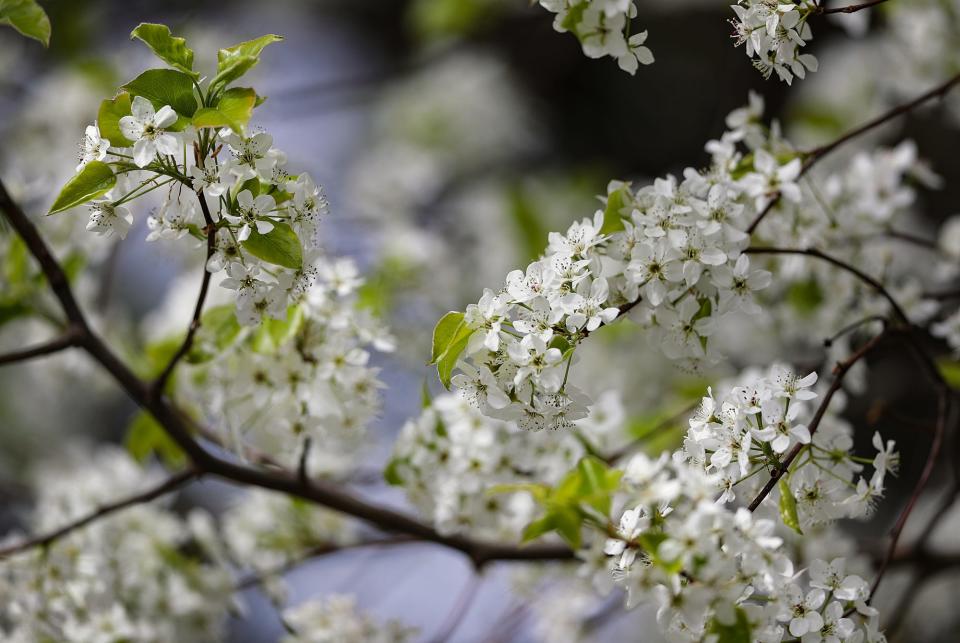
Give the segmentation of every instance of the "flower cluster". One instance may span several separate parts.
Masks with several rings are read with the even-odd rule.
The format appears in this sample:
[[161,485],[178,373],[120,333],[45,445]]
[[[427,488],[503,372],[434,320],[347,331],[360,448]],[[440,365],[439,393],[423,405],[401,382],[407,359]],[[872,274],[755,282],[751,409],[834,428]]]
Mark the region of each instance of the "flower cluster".
[[330,595],[322,599],[310,600],[283,612],[283,622],[291,633],[282,638],[282,643],[338,643],[342,641],[362,641],[372,643],[403,643],[412,639],[417,631],[393,619],[382,624],[375,621],[368,615],[357,610],[353,596],[339,595]]
[[[387,475],[388,481],[403,487],[413,505],[443,533],[464,532],[492,539],[517,540],[524,526],[531,521],[536,509],[526,493],[486,494],[497,484],[554,483],[586,453],[584,442],[594,448],[605,440],[610,427],[586,420],[577,424],[578,434],[532,434],[520,432],[508,423],[488,418],[458,395],[444,394],[434,399],[419,417],[405,424],[395,444]],[[621,417],[618,397],[604,396],[595,413]]]
[[865,604],[870,589],[861,577],[845,574],[844,560],[814,561],[808,570],[809,581],[802,584],[771,520],[756,517],[744,508],[732,511],[713,501],[716,487],[710,475],[683,462],[682,457],[664,455],[656,461],[639,454],[625,465],[622,481],[625,506],[616,529],[606,540],[605,552],[612,557],[615,581],[628,590],[628,605],[651,599],[658,605],[657,622],[669,640],[684,641],[722,640],[724,631],[750,632],[744,640],[776,641],[802,639],[806,641],[860,641],[865,634],[876,640],[877,612]]
[[[767,472],[778,469],[792,450],[798,450],[784,479],[793,497],[800,528],[841,518],[867,516],[883,493],[886,474],[896,472],[899,460],[892,441],[884,444],[878,433],[873,437],[877,454],[871,461],[852,455],[852,427],[838,416],[839,405],[834,401],[811,432],[807,425],[813,415],[810,403],[818,396],[813,387],[817,381],[816,372],[800,378],[784,366],[774,366],[765,373],[750,370],[744,373],[733,384],[723,386],[725,393],[715,396],[712,390],[703,399],[699,410],[690,420],[683,452],[689,462],[712,476],[722,492],[721,501],[726,502],[753,498],[764,484]],[[865,461],[874,467],[869,480],[862,475]],[[773,507],[778,496],[770,495],[763,502]]]
[[290,466],[296,466],[308,442],[314,446],[307,455],[307,467],[314,474],[340,475],[350,471],[359,448],[365,444],[367,424],[380,412],[380,390],[379,369],[369,363],[372,351],[393,351],[393,339],[369,312],[357,307],[356,290],[362,282],[353,263],[345,259],[329,260],[318,257],[303,269],[310,274],[312,286],[304,292],[298,305],[289,309],[284,322],[271,321],[253,330],[216,320],[224,318],[224,307],[210,308],[197,336],[194,362],[179,381],[178,397],[192,401],[210,418],[224,443],[242,455],[250,455],[247,449],[266,453]]
[[[523,270],[512,271],[499,291],[486,290],[478,303],[467,308],[465,322],[473,331],[454,383],[491,416],[518,421],[524,428],[563,428],[586,414],[587,399],[567,380],[574,350],[583,339],[630,308],[668,357],[694,368],[700,361],[718,358],[709,338],[721,317],[737,311],[758,312],[753,293],[770,285],[770,274],[753,268],[743,252],[748,236],[743,229],[779,193],[789,200],[799,200],[800,160],[793,155],[782,161],[766,148],[776,142],[767,138],[755,122],[763,106],[754,104],[730,116],[731,131],[707,146],[714,158],[712,167],[703,172],[687,169],[681,182],[671,175],[635,191],[627,183],[611,182],[604,211],[571,226],[565,234],[551,233],[546,254]],[[753,152],[749,161],[737,145],[742,141]]]
[[654,62],[653,54],[644,44],[647,38],[647,31],[631,33],[632,20],[636,17],[637,10],[633,0],[538,0],[542,7],[555,14],[553,26],[557,32],[572,32],[580,41],[584,54],[591,58],[611,57],[616,59],[620,68],[634,75],[640,64],[648,65]]
[[[209,515],[193,512],[187,521],[158,503],[136,505],[99,520],[54,542],[47,550],[31,549],[16,555],[0,568],[0,627],[4,640],[25,642],[51,640],[80,643],[123,640],[152,642],[220,639],[227,614],[232,605],[232,579],[216,547],[208,547]],[[157,482],[125,453],[112,447],[93,452],[77,451],[64,462],[50,463],[35,470],[37,500],[30,523],[31,530],[46,532],[84,516],[117,497],[117,489],[134,490]]]
[[780,2],[772,2],[768,0],[738,0],[737,4],[731,5],[737,20],[730,20],[735,30],[734,37],[737,45],[745,45],[747,56],[753,59],[754,66],[768,79],[775,71],[779,78],[790,84],[794,76],[804,78],[807,71],[817,71],[818,60],[812,54],[800,54],[798,50],[812,38],[812,32],[807,19],[819,9],[816,0],[788,0]]
[[[164,199],[148,220],[148,240],[178,240],[188,235],[203,241],[213,234],[215,243],[206,266],[211,273],[225,272],[222,287],[235,291],[237,317],[244,325],[255,325],[265,318],[284,319],[288,306],[296,304],[309,288],[315,275],[303,255],[317,248],[318,223],[329,207],[323,191],[308,174],[291,175],[286,169],[286,154],[274,147],[272,137],[264,131],[248,132],[247,123],[261,99],[251,88],[226,88],[224,84],[237,77],[232,69],[223,69],[204,89],[185,73],[161,69],[148,71],[124,86],[124,91],[101,107],[99,122],[87,127],[80,148],[78,174],[68,183],[50,211],[59,212],[89,201],[90,218],[86,229],[103,235],[125,237],[135,222],[129,204],[159,190]],[[150,87],[167,82],[169,93],[177,95],[174,106],[156,100]],[[241,45],[257,51],[280,37],[268,36]]]

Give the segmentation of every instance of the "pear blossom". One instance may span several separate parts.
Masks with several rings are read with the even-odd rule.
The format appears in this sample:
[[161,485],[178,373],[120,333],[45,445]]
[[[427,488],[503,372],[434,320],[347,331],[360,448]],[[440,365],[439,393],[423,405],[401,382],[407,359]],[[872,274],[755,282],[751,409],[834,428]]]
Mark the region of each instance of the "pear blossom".
[[150,101],[141,96],[135,96],[131,104],[131,115],[120,118],[119,123],[120,130],[127,139],[134,141],[133,154],[136,165],[142,168],[150,164],[159,155],[177,155],[183,147],[175,135],[166,130],[177,121],[177,113],[167,104],[156,111]]
[[108,152],[111,142],[101,136],[98,125],[95,123],[86,127],[85,134],[80,146],[80,156],[79,163],[75,169],[79,172],[89,161],[103,161]]

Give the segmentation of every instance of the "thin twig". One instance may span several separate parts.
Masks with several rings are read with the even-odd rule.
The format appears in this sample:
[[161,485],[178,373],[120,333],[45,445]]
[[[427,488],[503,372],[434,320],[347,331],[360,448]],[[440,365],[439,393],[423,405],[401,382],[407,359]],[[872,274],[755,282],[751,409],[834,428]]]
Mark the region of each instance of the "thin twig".
[[808,249],[799,249],[768,247],[749,247],[743,251],[747,254],[788,255],[804,255],[820,259],[836,266],[852,274],[875,290],[886,299],[897,316],[903,322],[909,325],[909,319],[900,305],[880,282],[849,263],[814,248]]
[[928,481],[936,465],[945,432],[950,405],[950,394],[948,390],[940,389],[938,397],[938,418],[932,442],[925,465],[907,503],[898,518],[891,532],[891,539],[885,556],[876,574],[870,590],[870,598],[874,596],[896,551],[900,536]]
[[202,190],[197,190],[197,195],[205,221],[206,249],[206,258],[203,265],[203,275],[192,319],[183,342],[152,385],[156,394],[161,394],[178,363],[191,349],[197,332],[200,327],[203,310],[208,291],[212,273],[207,269],[207,264],[216,251],[216,226],[211,215]]
[[62,268],[29,218],[11,198],[0,181],[0,208],[39,263],[66,315],[80,333],[79,345],[105,369],[139,406],[150,413],[169,436],[187,455],[198,471],[241,485],[253,486],[288,494],[357,518],[390,532],[403,534],[460,551],[478,568],[497,560],[572,560],[575,554],[569,547],[559,544],[544,544],[521,547],[512,544],[477,540],[459,535],[441,534],[432,526],[393,509],[371,503],[334,484],[321,480],[312,480],[309,485],[304,485],[295,472],[280,470],[265,471],[225,460],[207,451],[195,438],[184,413],[137,375],[92,331],[78,305]]
[[70,523],[52,531],[0,549],[0,559],[8,557],[12,555],[32,548],[48,546],[57,540],[103,517],[120,510],[136,505],[146,503],[175,490],[184,484],[202,475],[197,469],[189,468],[176,474],[154,487],[134,495],[101,506],[94,511]]
[[[800,153],[804,159],[799,176],[803,176],[815,163],[838,147],[868,131],[873,129],[910,111],[934,98],[942,97],[960,82],[960,73],[907,103],[895,107],[875,118],[842,135],[830,143]],[[763,220],[782,199],[782,192],[778,191],[774,197],[750,224],[746,230],[747,234],[752,234]]]
[[[812,439],[818,428],[824,416],[832,398],[840,388],[844,377],[853,366],[879,345],[886,336],[886,330],[874,337],[844,361],[837,364],[833,369],[834,377],[808,428]],[[748,507],[751,512],[756,510],[777,484],[782,477],[789,469],[792,463],[806,445],[799,443],[793,447],[784,460],[771,474],[770,478]]]
[[0,354],[0,366],[16,363],[55,353],[78,345],[79,335],[72,327],[59,336],[46,342],[24,349],[4,354]]
[[822,15],[845,13],[846,14],[851,14],[886,2],[888,0],[872,0],[859,4],[851,5],[835,8],[828,9],[821,7],[815,12]]

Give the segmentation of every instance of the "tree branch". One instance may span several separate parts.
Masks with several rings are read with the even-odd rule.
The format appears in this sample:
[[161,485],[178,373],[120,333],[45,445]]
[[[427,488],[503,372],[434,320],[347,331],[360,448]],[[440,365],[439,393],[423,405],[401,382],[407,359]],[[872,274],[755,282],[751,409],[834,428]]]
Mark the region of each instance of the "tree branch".
[[[908,112],[934,98],[941,98],[960,82],[960,74],[958,74],[907,103],[895,107],[875,118],[842,135],[833,141],[800,154],[804,159],[800,174],[801,177],[819,160],[837,148],[849,141],[875,128]],[[747,234],[752,234],[763,220],[782,199],[782,192],[777,192],[773,199],[751,223],[746,230]],[[826,12],[838,12],[835,10],[830,10]]]
[[94,511],[70,523],[50,532],[0,549],[0,559],[6,558],[14,554],[36,547],[44,547],[48,546],[57,540],[99,519],[117,511],[136,505],[146,503],[173,491],[182,485],[200,476],[201,472],[195,469],[190,468],[176,474],[155,487],[134,495],[103,505]]
[[161,394],[178,363],[190,350],[200,325],[204,306],[208,291],[212,273],[207,269],[207,264],[216,251],[216,226],[213,220],[203,193],[201,189],[196,192],[205,221],[206,247],[206,258],[203,265],[203,273],[202,280],[192,319],[183,342],[177,351],[171,358],[161,373],[154,382],[153,387],[156,393]]
[[[818,428],[823,418],[832,398],[840,388],[844,377],[853,366],[879,345],[886,336],[886,330],[874,337],[844,361],[837,364],[833,369],[834,379],[817,409],[813,418],[808,428],[812,439]],[[792,463],[806,445],[799,443],[793,447],[779,467],[772,473],[770,478],[748,507],[751,512],[756,510],[777,484],[782,477],[789,469]]]
[[388,532],[401,533],[463,552],[479,568],[494,560],[573,560],[574,552],[563,544],[545,544],[526,547],[476,540],[462,536],[441,534],[429,525],[395,510],[368,502],[326,481],[312,480],[306,485],[296,473],[285,471],[265,471],[236,464],[213,455],[195,440],[184,413],[166,400],[162,393],[135,375],[90,328],[77,303],[61,266],[54,258],[33,223],[12,199],[0,181],[0,208],[40,264],[65,312],[80,334],[78,342],[118,383],[139,406],[151,413],[175,443],[186,452],[198,472],[216,476],[235,483],[277,491],[301,498],[363,520]]
[[870,0],[870,1],[859,4],[845,6],[836,8],[826,9],[821,6],[816,12],[817,13],[823,15],[844,13],[845,14],[851,14],[886,2],[888,0]]
[[55,353],[78,345],[80,335],[74,328],[70,327],[62,334],[58,337],[43,343],[24,349],[0,355],[0,366],[16,363]]
[[852,274],[875,290],[887,300],[895,314],[904,323],[909,325],[909,320],[906,314],[898,303],[880,282],[848,263],[814,248],[808,249],[797,249],[770,247],[750,247],[744,250],[744,254],[793,255],[804,255],[820,259],[836,266]]

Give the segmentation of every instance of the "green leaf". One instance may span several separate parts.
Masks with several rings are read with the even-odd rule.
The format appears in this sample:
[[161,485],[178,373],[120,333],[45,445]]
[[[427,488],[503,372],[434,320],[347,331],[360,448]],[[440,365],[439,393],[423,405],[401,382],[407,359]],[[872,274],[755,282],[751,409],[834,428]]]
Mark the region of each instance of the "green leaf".
[[579,36],[576,27],[583,21],[583,15],[589,4],[586,0],[577,4],[570,6],[564,19],[561,24],[561,27],[566,30]]
[[251,88],[231,88],[226,91],[220,99],[216,107],[205,107],[198,110],[193,116],[193,125],[198,128],[213,127],[230,127],[234,132],[242,134],[251,117],[257,98],[256,92]]
[[543,225],[542,217],[538,214],[536,207],[536,199],[526,194],[522,186],[516,186],[508,192],[508,210],[517,233],[524,256],[528,258],[536,258],[542,254],[546,246],[549,229]]
[[465,322],[463,313],[452,311],[444,315],[434,328],[431,364],[437,364],[438,375],[445,388],[449,390],[451,382],[452,373],[460,356],[466,348],[470,337],[474,331]]
[[186,360],[190,363],[196,364],[208,361],[230,346],[243,329],[236,318],[234,305],[228,304],[208,308],[201,317],[201,324],[191,350],[186,356]]
[[941,359],[937,361],[937,368],[943,378],[951,388],[960,388],[960,362],[955,361],[948,359]]
[[48,16],[35,0],[0,0],[0,25],[7,25],[12,27],[22,35],[40,41],[45,47],[50,45],[51,27]]
[[448,391],[450,388],[453,371],[458,361],[460,356],[466,348],[470,337],[474,331],[463,324],[458,331],[457,339],[450,345],[437,364],[439,378]]
[[259,55],[266,46],[272,43],[282,41],[283,37],[273,34],[268,34],[258,38],[240,43],[231,47],[219,50],[218,55],[218,65],[217,74],[211,82],[210,88],[225,87],[245,74],[259,62]]
[[455,336],[462,325],[465,316],[463,312],[450,311],[441,318],[436,325],[433,332],[432,353],[430,364],[435,364],[447,350],[453,341]]
[[113,188],[116,183],[116,177],[110,167],[105,163],[98,161],[91,161],[84,166],[79,173],[69,180],[62,189],[47,215],[58,213],[80,205],[101,196]]
[[623,230],[623,215],[621,211],[629,205],[630,193],[630,184],[612,180],[608,186],[608,193],[604,213],[604,222],[600,232],[603,234],[611,234]]
[[182,117],[192,117],[197,109],[197,101],[194,94],[194,85],[191,76],[183,72],[170,69],[152,69],[144,72],[136,78],[121,87],[134,96],[141,96],[151,101],[157,110],[168,104]]
[[802,281],[791,284],[788,289],[786,295],[786,300],[796,311],[802,315],[809,315],[816,311],[825,299],[824,294],[818,282],[815,278],[811,278],[805,281]]
[[254,228],[247,240],[242,242],[244,249],[266,262],[296,270],[302,268],[302,246],[298,237],[291,227],[285,223],[274,223],[274,228],[267,234],[261,234]]
[[785,525],[799,534],[803,533],[800,526],[795,497],[792,492],[786,479],[781,478],[779,482],[780,499],[779,506],[780,516]]
[[199,77],[199,73],[193,71],[193,64],[194,52],[186,46],[186,40],[181,37],[174,37],[166,25],[150,23],[141,23],[131,34],[131,39],[138,39],[145,43],[159,58],[171,66],[189,75],[195,79]]
[[135,143],[127,139],[122,133],[119,126],[119,122],[122,117],[131,115],[131,102],[130,93],[122,92],[113,99],[106,99],[102,101],[98,114],[98,124],[101,136],[109,141],[112,147],[128,147]]
[[127,450],[136,460],[142,463],[146,461],[152,454],[156,454],[168,467],[178,467],[185,463],[185,454],[180,448],[167,434],[150,413],[141,410],[134,418],[128,428],[124,442]]
[[265,317],[262,321],[253,339],[253,347],[256,352],[265,353],[272,353],[289,342],[298,333],[302,326],[305,318],[301,306],[292,306],[287,309],[287,316],[283,319],[277,319]]
[[401,486],[404,482],[402,477],[399,472],[399,467],[402,463],[402,461],[396,458],[392,458],[387,464],[383,473],[385,482],[393,486]]
[[739,607],[735,607],[735,618],[732,624],[724,624],[716,616],[711,622],[709,626],[709,633],[717,635],[714,643],[749,643],[753,640],[752,633],[752,627],[745,611]]
[[551,490],[549,486],[541,483],[502,483],[491,486],[485,490],[486,495],[494,495],[523,492],[530,493],[534,500],[539,504],[545,504]]

